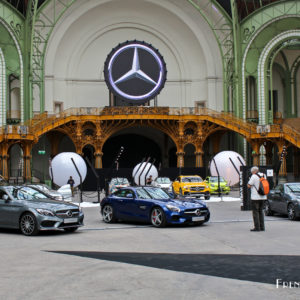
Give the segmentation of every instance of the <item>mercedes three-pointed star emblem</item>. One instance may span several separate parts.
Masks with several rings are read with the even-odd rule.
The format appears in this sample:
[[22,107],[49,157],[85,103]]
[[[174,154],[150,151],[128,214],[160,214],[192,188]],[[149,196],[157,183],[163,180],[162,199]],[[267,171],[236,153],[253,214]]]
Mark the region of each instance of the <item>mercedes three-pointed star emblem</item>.
[[105,80],[109,88],[113,94],[122,99],[134,103],[143,103],[155,97],[162,89],[166,80],[166,65],[162,57],[157,50],[147,43],[138,41],[128,41],[113,49],[106,59],[104,70]]

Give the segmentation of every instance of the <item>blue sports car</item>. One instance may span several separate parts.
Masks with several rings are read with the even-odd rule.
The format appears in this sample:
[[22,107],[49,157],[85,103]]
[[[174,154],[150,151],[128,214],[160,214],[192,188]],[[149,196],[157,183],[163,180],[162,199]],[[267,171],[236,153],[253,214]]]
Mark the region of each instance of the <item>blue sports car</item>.
[[156,227],[163,227],[167,224],[173,224],[194,223],[200,225],[209,220],[210,214],[208,207],[201,200],[189,199],[171,199],[169,195],[160,188],[143,186],[139,186],[137,187],[130,187],[122,188],[105,198],[101,202],[101,211],[104,222],[111,223],[118,220],[129,221],[136,221],[150,223]]

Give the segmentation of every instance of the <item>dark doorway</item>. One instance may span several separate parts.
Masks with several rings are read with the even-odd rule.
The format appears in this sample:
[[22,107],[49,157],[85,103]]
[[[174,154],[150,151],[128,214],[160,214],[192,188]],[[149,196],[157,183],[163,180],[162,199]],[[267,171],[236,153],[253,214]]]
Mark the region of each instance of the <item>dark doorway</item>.
[[124,147],[124,151],[119,159],[119,168],[133,168],[145,158],[151,157],[152,159],[156,159],[155,165],[158,167],[162,160],[161,150],[157,143],[150,139],[146,137],[140,135],[134,134],[126,134],[122,135],[116,136],[107,140],[103,147],[103,168],[110,168],[117,156],[121,147]]
[[[86,161],[87,158],[93,166],[94,164],[94,154],[95,150],[93,146],[91,145],[87,145],[83,148],[82,153],[83,151],[83,157]],[[89,166],[89,164],[86,165]]]
[[169,167],[177,167],[177,157],[176,153],[177,151],[176,147],[174,147],[170,149],[169,152]]

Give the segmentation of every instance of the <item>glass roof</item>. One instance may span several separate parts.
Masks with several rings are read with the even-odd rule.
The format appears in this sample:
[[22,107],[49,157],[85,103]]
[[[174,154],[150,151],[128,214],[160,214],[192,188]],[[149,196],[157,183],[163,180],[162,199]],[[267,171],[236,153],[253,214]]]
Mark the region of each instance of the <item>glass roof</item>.
[[[285,1],[287,0],[235,0],[238,8],[239,21],[243,19],[249,15],[257,9],[272,3],[274,2]],[[231,5],[230,0],[216,0],[224,9],[231,17]]]
[[[287,0],[235,0],[237,4],[238,8],[239,20],[243,19],[250,14],[261,7],[269,4],[274,2],[285,1]],[[13,6],[17,8],[18,11],[24,15],[26,14],[26,12],[29,0],[5,0]],[[231,15],[231,7],[230,0],[216,0],[224,9],[228,14],[230,17]],[[46,0],[38,0],[38,7],[43,4]]]
[[[25,16],[27,8],[29,1],[30,0],[4,0],[9,3],[16,8],[19,12]],[[46,0],[38,0],[38,7],[43,4]]]

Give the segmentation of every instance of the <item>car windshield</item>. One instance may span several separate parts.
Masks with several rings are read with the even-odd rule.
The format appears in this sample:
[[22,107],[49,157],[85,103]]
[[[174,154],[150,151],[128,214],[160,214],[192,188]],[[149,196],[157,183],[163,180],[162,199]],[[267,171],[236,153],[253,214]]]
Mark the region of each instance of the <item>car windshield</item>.
[[300,193],[300,184],[293,184],[291,185],[287,185],[287,186],[291,192],[296,193]]
[[40,185],[36,185],[36,188],[40,189],[40,190],[45,192],[49,192],[49,190],[46,186]]
[[128,184],[129,183],[127,178],[114,178],[112,181],[113,184],[118,185]]
[[[210,177],[210,182],[214,182],[212,183],[218,182],[218,177]],[[224,178],[222,177],[220,177],[220,182],[225,182]]]
[[138,198],[143,199],[169,199],[169,195],[159,188],[145,187],[139,187],[141,188],[136,188],[136,192],[138,196]]
[[157,183],[162,184],[167,184],[171,183],[171,180],[167,177],[160,177],[156,179]]
[[144,188],[151,197],[153,199],[168,199],[170,198],[169,195],[160,188],[154,188],[148,187],[144,187]]
[[43,199],[47,199],[47,196],[37,190],[30,187],[18,187],[20,188],[15,188],[12,193],[14,198],[20,200],[32,200]]
[[196,176],[192,177],[184,177],[182,178],[182,182],[203,182],[202,178],[201,177],[197,177]]

